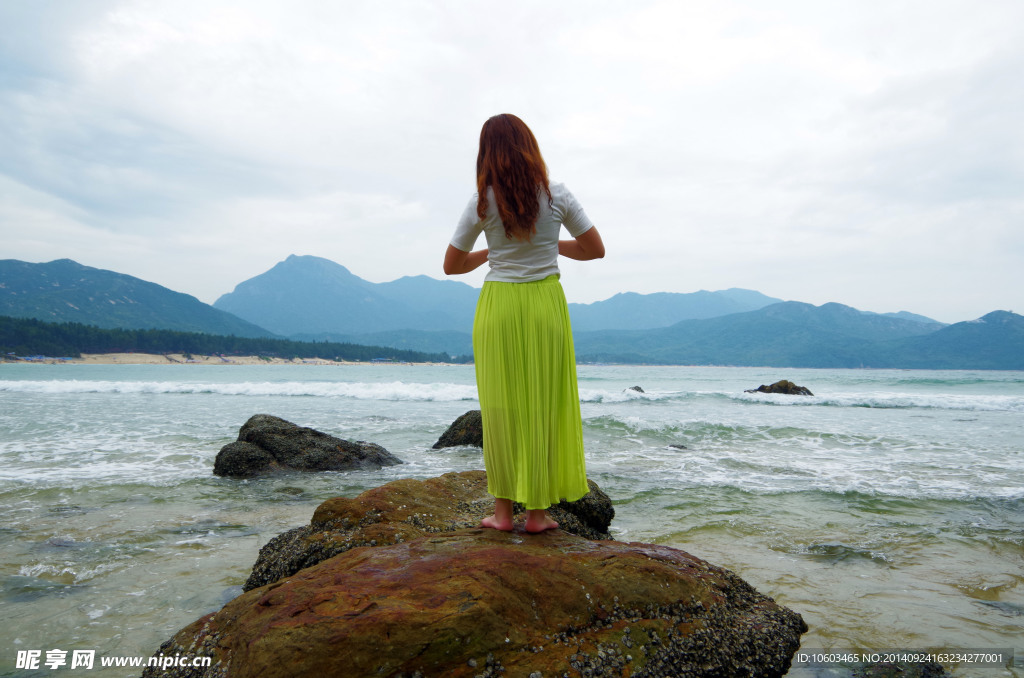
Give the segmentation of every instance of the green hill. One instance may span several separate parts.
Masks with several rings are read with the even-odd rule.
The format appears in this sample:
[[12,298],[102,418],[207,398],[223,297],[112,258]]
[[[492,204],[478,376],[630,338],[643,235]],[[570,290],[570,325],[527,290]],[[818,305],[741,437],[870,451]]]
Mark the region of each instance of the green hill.
[[875,361],[879,366],[940,369],[981,369],[1024,370],[1024,317],[1007,311],[994,311],[976,320],[954,324],[928,335],[884,343],[876,347],[879,354]]
[[326,333],[318,335],[295,334],[292,338],[297,341],[322,341],[352,343],[412,350],[425,351],[429,353],[441,352],[454,356],[462,356],[473,355],[471,332],[407,330],[395,330],[380,332],[348,335],[344,334]]
[[267,330],[204,303],[195,298],[131,276],[81,265],[68,258],[37,264],[14,260],[0,260],[0,315],[23,318],[32,318],[47,322],[73,322],[105,328],[158,329],[251,337],[272,336]]
[[11,357],[43,355],[54,357],[78,357],[83,353],[145,353],[162,354],[175,353],[209,355],[252,355],[286,358],[317,358],[365,361],[384,359],[413,362],[446,362],[451,359],[447,354],[422,352],[335,342],[299,342],[277,338],[228,336],[149,329],[105,329],[77,323],[48,323],[33,319],[0,316],[0,355]]
[[869,314],[835,303],[818,307],[797,302],[785,302],[754,311],[717,318],[685,321],[659,330],[580,333],[575,340],[578,359],[585,362],[608,362],[832,368],[883,367],[949,369],[1024,369],[1024,333],[1021,316],[999,311],[977,321],[948,326],[888,315]]

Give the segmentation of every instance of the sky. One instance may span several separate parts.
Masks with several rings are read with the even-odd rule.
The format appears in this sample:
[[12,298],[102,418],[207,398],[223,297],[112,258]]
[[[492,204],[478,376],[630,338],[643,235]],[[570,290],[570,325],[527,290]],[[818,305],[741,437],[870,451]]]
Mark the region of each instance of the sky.
[[[372,283],[421,274],[444,280],[441,261],[458,219],[475,189],[475,162],[480,126],[492,114],[514,112],[535,131],[552,178],[573,191],[606,242],[607,257],[593,262],[560,261],[568,301],[588,304],[621,293],[690,292],[738,287],[817,305],[834,301],[872,312],[912,311],[945,322],[971,320],[998,309],[1024,313],[1024,9],[1021,0],[813,0],[533,1],[202,1],[147,2],[42,0],[0,3],[0,258],[42,262],[63,258],[145,279],[209,303],[293,254],[325,256]],[[480,287],[485,270],[454,278]]]

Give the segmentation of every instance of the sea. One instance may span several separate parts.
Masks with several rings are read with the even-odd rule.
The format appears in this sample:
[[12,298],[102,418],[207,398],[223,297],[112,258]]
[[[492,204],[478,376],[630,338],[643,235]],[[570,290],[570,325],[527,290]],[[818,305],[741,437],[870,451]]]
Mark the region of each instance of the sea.
[[[801,650],[865,653],[899,650],[953,654],[1015,650],[1016,658],[989,665],[946,663],[953,676],[1024,676],[1024,372],[581,365],[578,370],[588,474],[614,502],[613,538],[672,546],[736,572],[758,590],[801,614],[809,626]],[[141,669],[100,664],[149,657],[178,630],[239,594],[261,547],[280,532],[307,523],[318,504],[332,496],[351,496],[396,479],[483,468],[481,450],[469,447],[434,450],[432,446],[454,418],[478,406],[473,366],[421,365],[109,365],[0,364],[0,608],[0,676],[139,675]],[[250,416],[270,414],[344,438],[379,443],[406,463],[375,471],[286,475],[256,480],[225,479],[212,475],[215,456]],[[811,389],[813,397],[745,392],[784,378]],[[794,664],[790,676],[850,676],[845,666]],[[71,663],[92,653],[93,669]]]

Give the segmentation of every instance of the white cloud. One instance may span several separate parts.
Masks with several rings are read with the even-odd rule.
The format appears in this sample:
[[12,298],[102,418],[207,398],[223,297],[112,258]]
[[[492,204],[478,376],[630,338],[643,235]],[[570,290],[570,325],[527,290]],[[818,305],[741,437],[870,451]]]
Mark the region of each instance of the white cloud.
[[1014,0],[975,5],[964,2],[582,2],[208,3],[187,1],[90,4],[91,11],[59,11],[47,1],[16,12],[0,7],[0,232],[7,257],[42,260],[64,257],[142,277],[210,301],[292,253],[324,255],[375,282],[424,273],[439,277],[442,252],[472,187],[479,124],[494,112],[515,111],[536,131],[553,176],[571,186],[603,233],[610,255],[599,263],[563,262],[563,282],[572,301],[595,301],[621,291],[687,291],[742,286],[785,298],[846,303],[870,310],[912,310],[950,321],[978,316],[994,308],[1024,308],[1014,276],[1024,255],[1019,189],[1024,173],[1020,112],[1024,106],[1024,6]]

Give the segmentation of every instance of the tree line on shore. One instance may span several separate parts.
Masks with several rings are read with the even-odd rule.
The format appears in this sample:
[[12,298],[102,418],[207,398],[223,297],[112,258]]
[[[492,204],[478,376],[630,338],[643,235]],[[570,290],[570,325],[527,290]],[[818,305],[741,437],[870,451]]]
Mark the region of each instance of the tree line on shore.
[[290,359],[295,358],[310,359],[315,358],[354,361],[368,361],[382,359],[410,362],[470,362],[469,356],[454,357],[445,353],[434,353],[337,342],[304,342],[282,339],[227,336],[156,329],[105,329],[73,322],[49,323],[33,319],[0,316],[0,355],[71,357],[79,357],[84,353],[129,353],[223,355],[250,355]]

